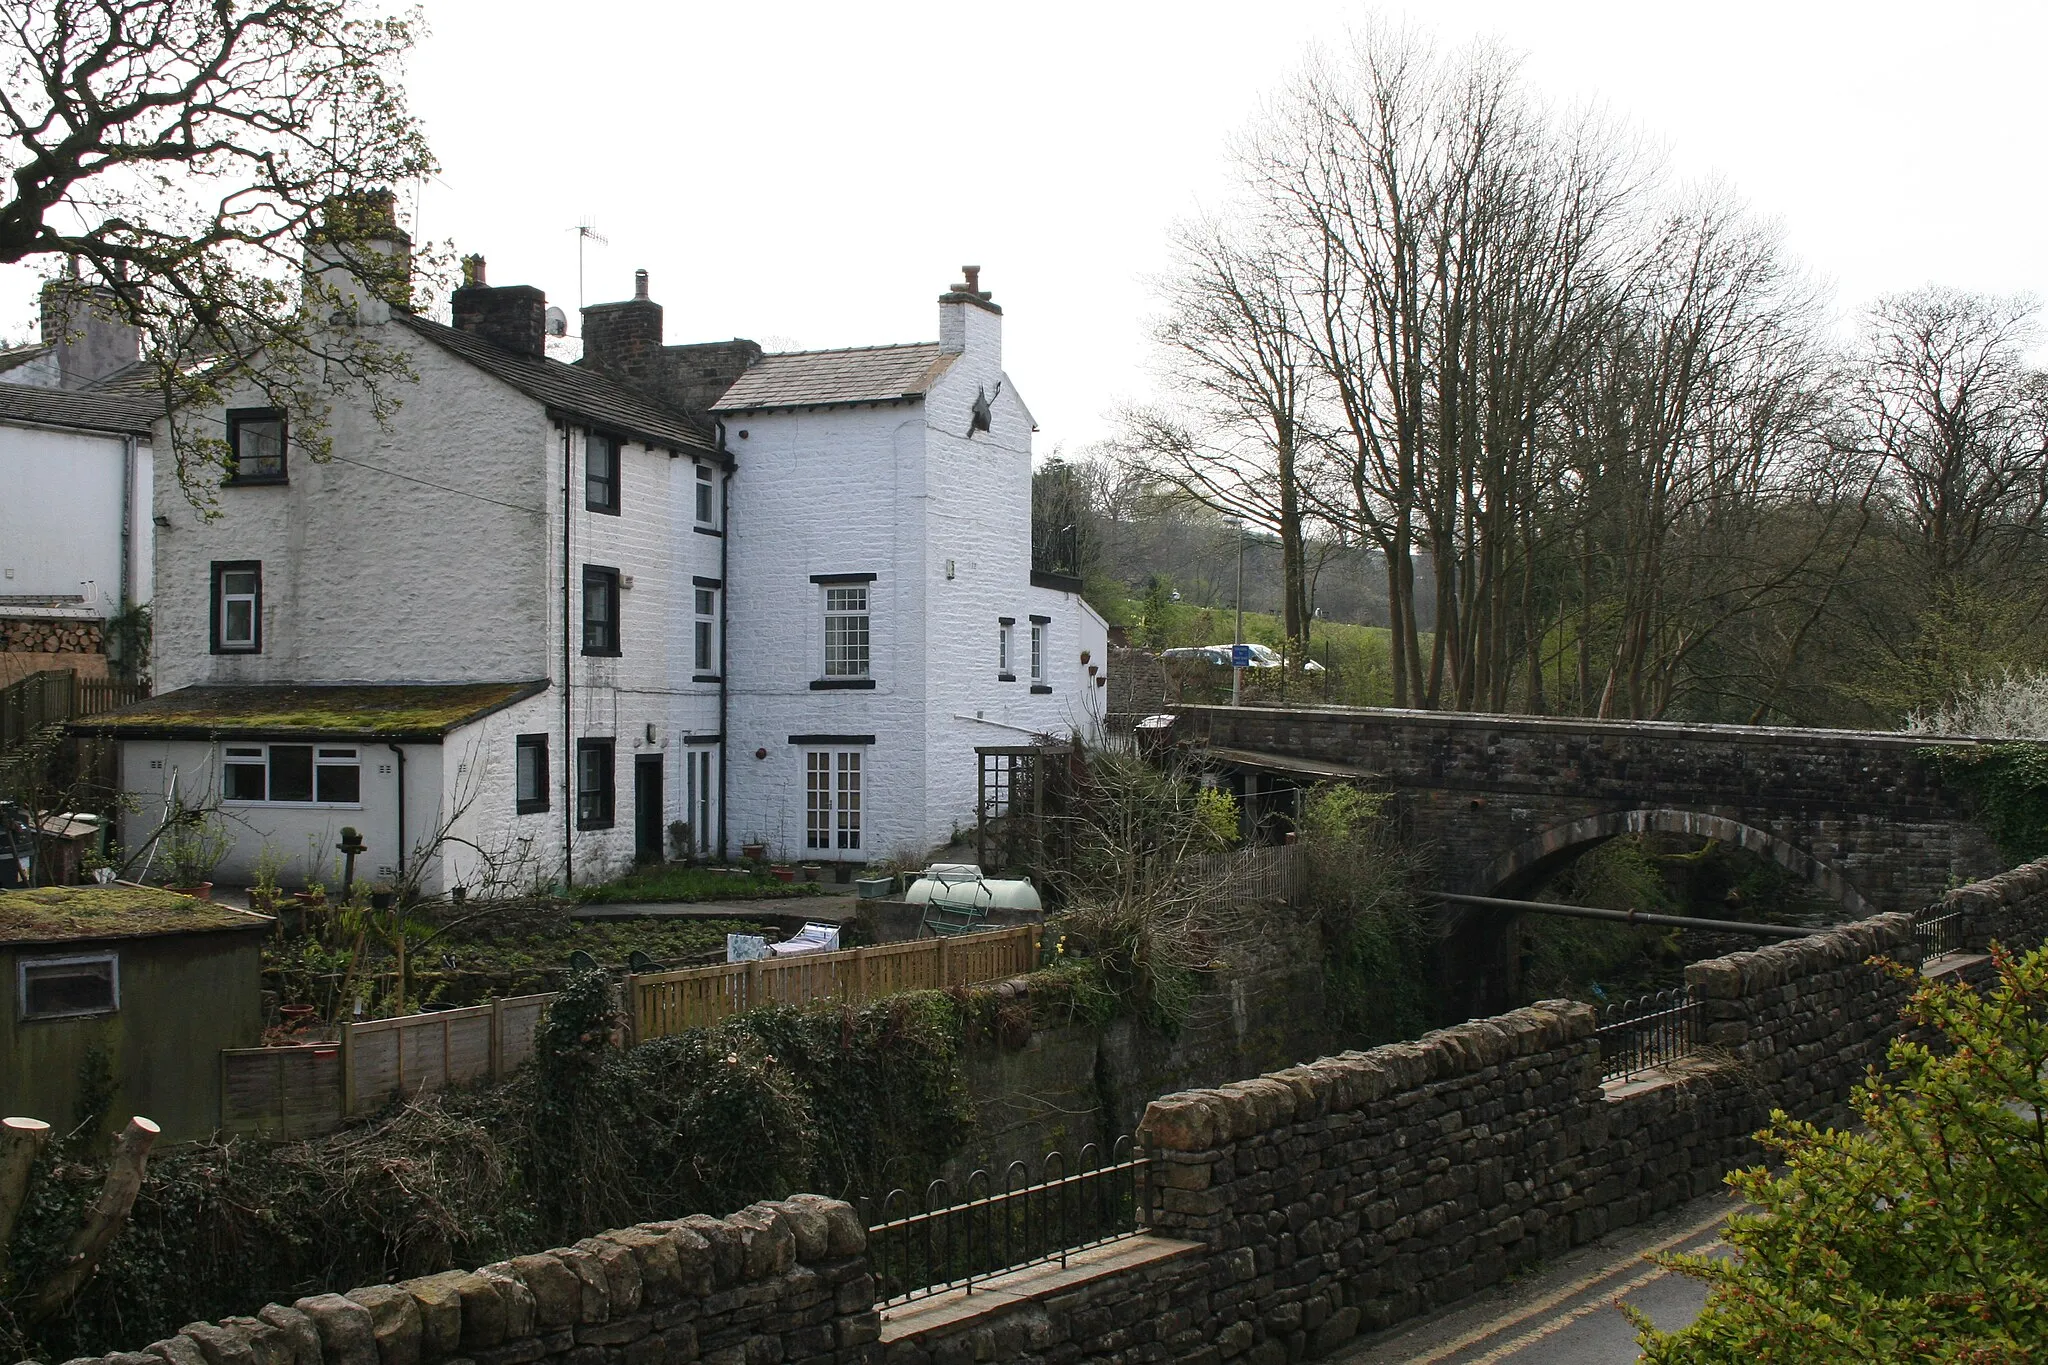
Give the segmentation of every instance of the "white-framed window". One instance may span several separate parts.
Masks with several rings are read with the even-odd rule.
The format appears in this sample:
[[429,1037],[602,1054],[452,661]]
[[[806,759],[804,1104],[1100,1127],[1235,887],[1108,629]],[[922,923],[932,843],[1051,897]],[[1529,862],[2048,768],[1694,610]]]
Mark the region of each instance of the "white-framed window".
[[222,800],[230,804],[308,804],[356,807],[361,805],[361,759],[357,747],[301,744],[228,744],[223,751]]
[[1046,640],[1045,635],[1047,622],[1033,621],[1031,625],[1030,640],[1029,674],[1031,683],[1035,685],[1045,685],[1046,652]]
[[257,561],[217,561],[212,564],[212,630],[211,653],[260,653],[262,648],[261,563]]
[[714,526],[716,519],[716,507],[714,473],[710,465],[699,463],[696,468],[695,501],[695,519],[697,524],[708,527]]
[[694,605],[693,660],[694,671],[699,674],[714,674],[718,671],[719,663],[716,637],[719,589],[700,585],[693,588]]
[[870,671],[870,649],[869,584],[827,584],[824,589],[824,633],[825,643],[824,678],[868,678]]
[[1014,678],[1013,648],[1014,620],[1010,618],[999,618],[998,647],[998,668],[999,678],[1006,680]]
[[862,846],[862,786],[864,753],[861,749],[805,750],[804,754],[806,794],[806,850],[858,852]]
[[119,1010],[119,980],[118,957],[114,951],[54,957],[18,959],[17,967],[17,1018],[24,1020],[64,1018],[114,1013]]

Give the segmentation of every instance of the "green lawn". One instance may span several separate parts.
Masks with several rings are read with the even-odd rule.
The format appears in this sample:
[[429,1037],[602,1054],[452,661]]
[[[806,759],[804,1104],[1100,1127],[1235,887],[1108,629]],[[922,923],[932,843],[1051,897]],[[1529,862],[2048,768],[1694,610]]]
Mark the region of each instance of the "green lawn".
[[690,903],[696,902],[800,897],[821,894],[823,888],[815,884],[785,883],[763,872],[740,876],[705,868],[674,865],[660,865],[636,870],[608,883],[576,890],[575,898],[585,904],[610,904],[644,902]]

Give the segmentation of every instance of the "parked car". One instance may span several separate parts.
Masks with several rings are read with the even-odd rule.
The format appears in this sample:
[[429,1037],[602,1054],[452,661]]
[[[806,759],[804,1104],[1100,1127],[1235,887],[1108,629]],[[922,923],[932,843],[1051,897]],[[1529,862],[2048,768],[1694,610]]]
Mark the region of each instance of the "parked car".
[[0,889],[33,885],[35,846],[32,827],[26,814],[16,803],[0,802]]
[[[1231,667],[1233,647],[1229,644],[1174,648],[1162,651],[1161,660],[1185,662],[1202,662],[1221,667]],[[1252,643],[1247,645],[1252,655],[1248,667],[1258,669],[1283,667],[1283,658],[1277,651],[1263,644]],[[1304,672],[1324,672],[1324,666],[1311,658],[1300,665]]]

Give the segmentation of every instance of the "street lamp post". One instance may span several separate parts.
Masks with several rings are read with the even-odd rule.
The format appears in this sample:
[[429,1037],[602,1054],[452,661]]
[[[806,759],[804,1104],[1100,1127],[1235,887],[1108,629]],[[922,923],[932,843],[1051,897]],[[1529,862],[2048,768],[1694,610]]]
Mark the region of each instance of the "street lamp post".
[[1243,673],[1240,648],[1243,643],[1243,602],[1242,598],[1244,562],[1245,530],[1243,521],[1237,523],[1237,561],[1235,627],[1232,654],[1232,707],[1241,706]]

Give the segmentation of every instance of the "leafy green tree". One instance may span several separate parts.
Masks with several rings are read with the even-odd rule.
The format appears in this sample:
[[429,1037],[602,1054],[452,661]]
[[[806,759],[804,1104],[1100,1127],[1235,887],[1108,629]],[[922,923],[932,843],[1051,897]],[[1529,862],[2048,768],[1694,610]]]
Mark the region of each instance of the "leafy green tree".
[[[321,457],[327,408],[340,390],[360,384],[383,415],[410,372],[397,351],[349,324],[357,297],[412,303],[407,256],[389,248],[397,232],[389,186],[412,184],[436,169],[421,128],[404,99],[402,64],[422,26],[418,14],[385,15],[368,0],[9,0],[0,23],[0,263],[47,262],[85,306],[141,328],[145,358],[171,409],[217,404],[230,385],[254,387],[293,413],[292,444]],[[218,431],[180,422],[172,433],[177,470],[189,496],[202,504],[227,451]],[[309,247],[324,264],[317,275],[304,270]]]
[[[1859,1131],[1824,1130],[1775,1112],[1763,1143],[1784,1158],[1781,1171],[1753,1168],[1730,1176],[1729,1184],[1760,1211],[1731,1218],[1724,1236],[1739,1258],[1672,1257],[1668,1262],[1712,1286],[1705,1310],[1692,1326],[1664,1335],[1638,1317],[1643,1357],[1654,1365],[1793,1365],[1867,1365],[1871,1362],[2023,1362],[2048,1358],[2048,976],[2048,949],[2019,957],[1996,950],[1997,984],[1981,994],[1955,983],[1921,983],[1903,1014],[1917,1029],[1890,1046],[1890,1076],[1868,1078],[1854,1093]],[[1901,978],[1918,979],[1909,968],[1892,967]]]

